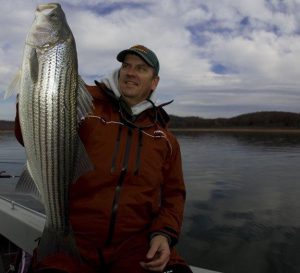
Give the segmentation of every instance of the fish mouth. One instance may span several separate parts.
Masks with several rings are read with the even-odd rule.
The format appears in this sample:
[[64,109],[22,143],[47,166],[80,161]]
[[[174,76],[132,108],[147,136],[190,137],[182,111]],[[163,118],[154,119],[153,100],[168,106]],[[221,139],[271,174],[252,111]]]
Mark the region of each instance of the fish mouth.
[[49,4],[42,4],[38,5],[36,10],[40,12],[46,13],[47,14],[51,12],[51,11],[55,9],[60,5],[58,4],[53,3]]

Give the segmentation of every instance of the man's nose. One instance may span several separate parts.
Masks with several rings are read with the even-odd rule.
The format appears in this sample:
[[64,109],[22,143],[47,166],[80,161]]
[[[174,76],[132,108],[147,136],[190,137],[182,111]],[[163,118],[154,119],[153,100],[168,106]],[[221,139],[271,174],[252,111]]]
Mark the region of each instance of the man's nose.
[[126,70],[127,75],[134,76],[136,71],[134,67],[128,67]]

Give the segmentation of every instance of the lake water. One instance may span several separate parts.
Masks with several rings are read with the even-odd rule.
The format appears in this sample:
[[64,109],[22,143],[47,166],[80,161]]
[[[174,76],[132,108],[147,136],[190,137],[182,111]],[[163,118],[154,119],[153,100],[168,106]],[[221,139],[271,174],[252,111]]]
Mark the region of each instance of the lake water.
[[[224,133],[186,132],[182,133],[176,132],[177,136],[181,146],[184,172],[186,182],[187,196],[183,229],[178,248],[180,252],[190,264],[226,273],[300,273],[300,267],[300,151],[300,134],[260,133]],[[0,133],[0,169],[16,175],[21,172],[25,160],[25,156],[22,148],[15,140],[11,133]],[[9,184],[2,185],[2,189],[9,188]]]

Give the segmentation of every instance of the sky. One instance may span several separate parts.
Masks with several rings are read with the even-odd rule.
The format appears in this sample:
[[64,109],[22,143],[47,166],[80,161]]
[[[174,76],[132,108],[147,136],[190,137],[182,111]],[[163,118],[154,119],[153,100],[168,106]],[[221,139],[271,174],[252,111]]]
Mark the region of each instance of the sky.
[[[120,51],[137,44],[145,45],[156,53],[160,62],[160,81],[156,92],[161,102],[174,99],[172,104],[166,107],[168,113],[183,116],[196,116],[205,118],[230,117],[246,113],[261,111],[279,111],[300,112],[300,71],[299,67],[300,55],[300,0],[131,0],[62,0],[61,4],[76,42],[79,65],[79,73],[88,85],[121,66],[115,57]],[[29,0],[0,0],[1,11],[0,24],[0,120],[13,120],[15,115],[15,95],[4,100],[4,92],[21,65],[25,38],[33,20],[36,5],[44,2]]]

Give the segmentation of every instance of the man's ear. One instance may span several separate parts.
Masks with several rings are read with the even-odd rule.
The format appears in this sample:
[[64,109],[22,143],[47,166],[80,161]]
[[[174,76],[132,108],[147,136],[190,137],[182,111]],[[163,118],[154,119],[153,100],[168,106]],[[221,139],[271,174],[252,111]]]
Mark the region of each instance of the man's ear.
[[150,92],[153,92],[156,88],[158,84],[160,79],[159,76],[155,76],[155,77],[152,82],[152,89],[151,87],[152,91]]

